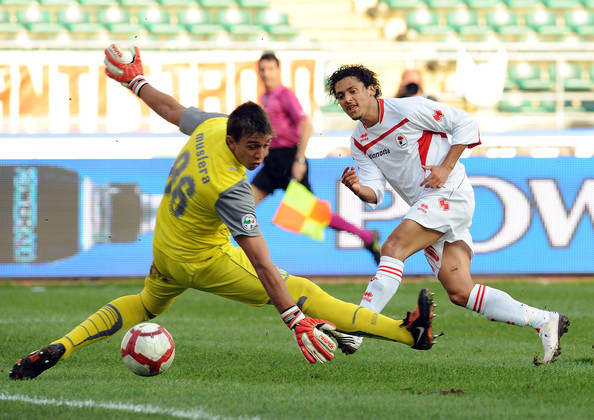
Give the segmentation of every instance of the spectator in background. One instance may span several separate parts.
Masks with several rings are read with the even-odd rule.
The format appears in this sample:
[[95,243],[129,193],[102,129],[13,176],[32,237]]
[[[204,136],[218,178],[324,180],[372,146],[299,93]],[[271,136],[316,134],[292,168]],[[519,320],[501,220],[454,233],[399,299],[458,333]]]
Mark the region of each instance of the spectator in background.
[[[262,168],[252,181],[256,206],[269,195],[278,189],[286,190],[292,177],[311,191],[309,180],[308,165],[305,154],[309,139],[313,130],[313,124],[304,111],[293,91],[281,84],[280,62],[273,52],[265,52],[258,61],[259,75],[264,84],[265,92],[260,98],[260,102],[269,114],[276,135],[271,142],[269,155],[265,160]],[[379,263],[380,255],[379,232],[362,229],[343,219],[340,215],[333,213],[329,226],[335,230],[344,231],[357,235],[363,242],[365,247],[373,255],[375,262]]]
[[423,96],[429,99],[436,101],[437,100],[434,96],[425,95],[423,87],[422,75],[420,70],[416,69],[409,69],[411,70],[406,70],[402,73],[400,85],[397,92],[395,96],[397,98],[402,98],[416,96]]

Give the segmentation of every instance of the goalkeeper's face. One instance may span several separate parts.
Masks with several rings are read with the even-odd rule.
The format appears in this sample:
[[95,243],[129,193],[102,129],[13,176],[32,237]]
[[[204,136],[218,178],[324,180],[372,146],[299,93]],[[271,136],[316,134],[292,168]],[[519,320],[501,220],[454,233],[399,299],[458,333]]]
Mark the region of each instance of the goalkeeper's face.
[[243,136],[236,142],[229,134],[227,137],[227,144],[230,149],[239,162],[249,170],[254,170],[263,163],[264,158],[268,155],[270,143],[272,138],[272,134],[252,134]]

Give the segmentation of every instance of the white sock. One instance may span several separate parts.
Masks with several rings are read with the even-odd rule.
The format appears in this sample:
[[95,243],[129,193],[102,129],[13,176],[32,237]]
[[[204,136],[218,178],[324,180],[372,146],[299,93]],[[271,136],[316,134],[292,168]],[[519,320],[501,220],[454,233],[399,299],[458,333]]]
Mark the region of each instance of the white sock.
[[527,325],[537,328],[550,319],[551,312],[538,309],[517,301],[513,299],[510,295],[500,290],[487,286],[476,284],[471,292],[466,308],[484,315],[488,320],[502,322],[523,327]]
[[391,257],[382,256],[380,262],[378,270],[376,274],[371,280],[359,306],[367,308],[375,312],[380,313],[384,308],[392,297],[397,291],[401,281],[404,265],[402,261]]

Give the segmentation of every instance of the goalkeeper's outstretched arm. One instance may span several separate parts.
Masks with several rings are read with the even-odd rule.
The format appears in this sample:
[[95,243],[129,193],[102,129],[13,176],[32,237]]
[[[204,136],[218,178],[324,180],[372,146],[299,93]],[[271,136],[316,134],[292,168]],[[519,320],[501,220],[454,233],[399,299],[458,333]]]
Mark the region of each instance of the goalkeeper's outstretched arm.
[[106,66],[105,71],[107,76],[119,82],[124,86],[128,88],[140,98],[157,114],[167,121],[179,127],[181,116],[186,108],[171,96],[158,90],[148,83],[144,77],[142,63],[138,47],[131,48],[132,60],[129,61],[119,47],[112,43],[105,51],[105,57],[104,62]]
[[243,249],[253,266],[260,280],[272,302],[278,311],[286,325],[290,328],[302,354],[311,363],[326,363],[333,359],[337,345],[327,334],[335,329],[334,324],[320,319],[313,319],[305,316],[292,298],[278,269],[271,261],[268,247],[263,236],[246,236],[240,235],[235,238],[239,246]]

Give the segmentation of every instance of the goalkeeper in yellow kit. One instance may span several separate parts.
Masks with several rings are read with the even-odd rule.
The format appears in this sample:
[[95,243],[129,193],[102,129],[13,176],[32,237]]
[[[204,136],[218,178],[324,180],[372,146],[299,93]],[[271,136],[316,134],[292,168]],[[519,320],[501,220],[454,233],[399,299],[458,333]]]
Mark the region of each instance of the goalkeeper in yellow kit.
[[[253,306],[274,305],[293,334],[303,355],[311,363],[332,361],[337,345],[331,338],[345,333],[400,342],[420,350],[429,350],[433,344],[431,324],[434,306],[430,292],[426,289],[421,290],[416,308],[403,320],[395,320],[333,297],[309,280],[286,273],[273,264],[256,218],[253,193],[246,176],[246,169],[255,170],[263,161],[274,133],[265,110],[253,102],[244,103],[227,115],[183,107],[178,101],[148,84],[142,74],[142,65],[138,48],[133,48],[133,62],[127,62],[118,48],[114,44],[105,50],[106,75],[130,89],[161,117],[177,126],[190,137],[172,165],[158,213],[153,242],[153,263],[140,294],[120,297],[108,303],[63,337],[19,360],[10,371],[9,377],[13,379],[32,379],[84,346],[111,336],[138,323],[150,320],[164,312],[182,292],[190,288],[209,292]],[[239,247],[232,245],[230,235],[234,237]]]

